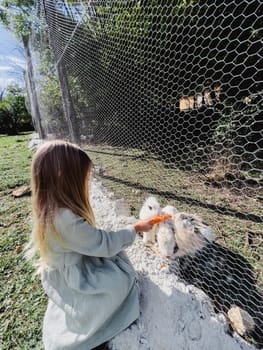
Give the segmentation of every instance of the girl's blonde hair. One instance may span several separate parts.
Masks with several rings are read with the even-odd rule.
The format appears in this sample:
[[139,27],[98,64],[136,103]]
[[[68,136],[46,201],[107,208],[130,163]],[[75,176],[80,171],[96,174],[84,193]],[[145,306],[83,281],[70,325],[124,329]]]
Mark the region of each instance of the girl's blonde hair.
[[92,163],[88,155],[77,146],[71,143],[58,140],[46,142],[38,149],[33,158],[31,169],[31,184],[33,204],[33,215],[34,223],[30,241],[26,253],[27,258],[32,258],[39,252],[39,258],[38,265],[42,266],[48,261],[48,249],[46,237],[47,230],[50,230],[56,238],[61,239],[61,238],[55,227],[54,220],[56,214],[59,208],[68,208],[74,213],[84,218],[90,225],[95,226],[95,220],[93,212],[90,204],[88,179],[92,168]]

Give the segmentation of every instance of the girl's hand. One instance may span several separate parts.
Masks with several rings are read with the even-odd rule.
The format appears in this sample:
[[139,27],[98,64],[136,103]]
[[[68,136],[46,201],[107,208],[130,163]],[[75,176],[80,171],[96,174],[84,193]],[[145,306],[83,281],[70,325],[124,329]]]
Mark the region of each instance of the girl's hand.
[[146,220],[141,220],[137,222],[134,224],[133,225],[133,226],[138,234],[139,231],[140,232],[147,232],[151,230],[154,225],[154,221],[153,223],[152,219],[148,219]]

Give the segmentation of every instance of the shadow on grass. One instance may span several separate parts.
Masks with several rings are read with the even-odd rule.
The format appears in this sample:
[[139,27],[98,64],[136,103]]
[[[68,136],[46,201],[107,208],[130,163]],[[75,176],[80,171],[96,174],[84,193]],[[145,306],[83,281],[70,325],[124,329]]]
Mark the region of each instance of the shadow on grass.
[[153,157],[155,156],[146,155],[142,150],[141,153],[142,154],[134,155],[119,153],[114,153],[106,151],[102,151],[92,150],[88,148],[85,148],[84,150],[89,153],[89,152],[93,153],[109,155],[109,156],[126,157],[132,159],[142,159],[146,160],[147,159],[151,159],[158,160],[158,158],[157,156]]
[[119,179],[115,177],[107,175],[100,175],[101,178],[117,183],[119,183],[128,187],[139,189],[148,192],[152,194],[161,196],[165,198],[175,200],[200,207],[206,208],[218,213],[229,216],[236,217],[242,220],[248,220],[257,223],[263,223],[263,217],[253,214],[245,213],[232,209],[227,208],[213,204],[204,203],[201,201],[188,197],[176,195],[175,193],[168,191],[160,191],[153,187],[149,187],[125,180]]

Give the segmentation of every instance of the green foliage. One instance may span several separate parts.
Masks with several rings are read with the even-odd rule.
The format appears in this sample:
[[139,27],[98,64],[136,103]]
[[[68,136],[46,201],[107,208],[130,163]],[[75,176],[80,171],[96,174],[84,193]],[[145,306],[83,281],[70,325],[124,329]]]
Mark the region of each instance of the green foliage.
[[10,135],[17,134],[19,131],[32,130],[32,125],[31,116],[28,112],[25,105],[25,95],[23,89],[16,85],[8,86],[5,94],[0,102],[0,133],[6,133]]
[[[36,67],[37,77],[38,100],[41,107],[41,111],[42,123],[46,130],[50,130],[54,133],[60,134],[58,132],[65,128],[65,121],[63,113],[61,94],[57,73],[52,54],[48,41],[46,33],[41,33],[42,41],[40,46],[34,48],[37,50],[38,66]],[[33,45],[38,45],[34,41]]]
[[2,2],[0,12],[0,20],[4,25],[8,29],[15,33],[16,36],[20,39],[22,35],[27,35],[31,33],[32,23],[33,22],[32,18],[32,14],[34,11],[35,6],[35,2],[30,0],[6,0]]
[[58,113],[62,113],[61,100],[61,94],[57,77],[56,70],[53,60],[50,48],[48,47],[46,42],[44,46],[39,48],[39,64],[37,68],[39,89],[40,102],[42,106],[46,106],[47,111],[47,115],[53,115]]
[[[0,135],[0,147],[1,151],[0,164],[0,172],[1,176],[0,187],[0,192],[6,194],[10,193],[10,189],[23,185],[29,185],[30,181],[30,161],[32,157],[32,153],[27,146],[27,142],[29,139],[28,135],[10,136]],[[4,206],[0,208],[4,211]]]

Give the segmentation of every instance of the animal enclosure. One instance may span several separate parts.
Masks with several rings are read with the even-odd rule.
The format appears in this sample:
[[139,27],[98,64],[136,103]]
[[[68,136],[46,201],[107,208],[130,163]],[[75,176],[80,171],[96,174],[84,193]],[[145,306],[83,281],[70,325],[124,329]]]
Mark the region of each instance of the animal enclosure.
[[[35,26],[31,40],[32,44],[35,81],[43,135],[47,138],[64,138],[81,144],[93,160],[95,173],[116,197],[124,198],[130,207],[131,214],[137,215],[145,197],[154,194],[163,205],[172,204],[180,211],[197,214],[213,228],[214,244],[209,252],[218,256],[230,251],[239,254],[253,267],[255,290],[253,300],[262,300],[262,211],[263,157],[262,112],[263,103],[262,64],[263,5],[261,0],[244,1],[170,0],[124,0],[62,1],[42,0],[37,3]],[[236,304],[244,304],[244,297],[236,294]],[[262,346],[263,339],[251,340]]]

